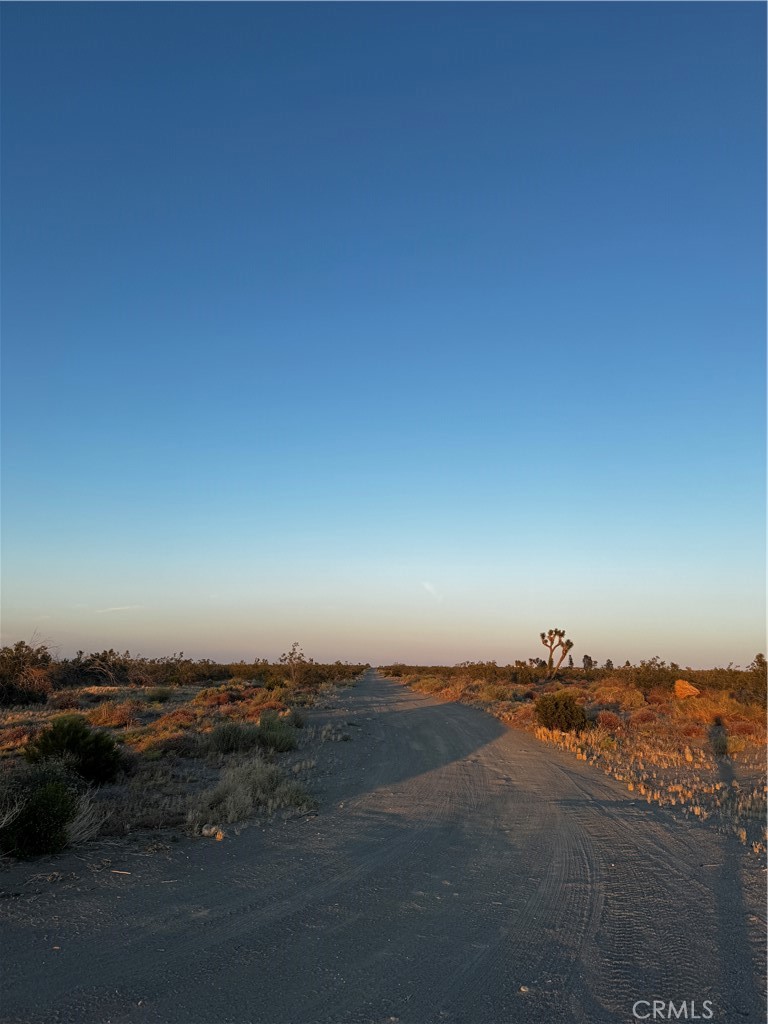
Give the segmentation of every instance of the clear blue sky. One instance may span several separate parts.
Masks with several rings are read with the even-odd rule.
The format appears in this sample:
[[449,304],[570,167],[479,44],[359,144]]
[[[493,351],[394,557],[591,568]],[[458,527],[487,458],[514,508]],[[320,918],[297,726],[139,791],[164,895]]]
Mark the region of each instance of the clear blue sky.
[[4,4],[2,9],[3,531],[3,643],[38,633],[68,654],[80,646],[232,658],[279,655],[296,638],[315,659],[455,661],[540,655],[539,630],[563,626],[575,640],[574,656],[636,660],[656,654],[683,664],[746,663],[764,646],[765,6],[757,3],[385,4],[108,4]]

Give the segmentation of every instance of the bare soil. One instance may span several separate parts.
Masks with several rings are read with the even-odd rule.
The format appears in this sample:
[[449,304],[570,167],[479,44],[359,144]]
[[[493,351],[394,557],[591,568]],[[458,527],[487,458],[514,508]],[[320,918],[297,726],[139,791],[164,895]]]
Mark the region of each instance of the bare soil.
[[227,827],[225,839],[192,839],[166,831],[92,844],[65,856],[6,867],[0,876],[4,955],[0,1019],[7,1024],[500,1024],[630,1023],[637,1000],[687,1001],[701,1016],[709,999],[714,1022],[758,1024],[765,1019],[763,966],[765,872],[757,858],[747,858],[736,839],[633,798],[619,782],[474,708],[427,698],[369,672],[357,687],[340,690],[331,706],[308,716],[317,727],[332,722],[338,742],[322,744],[313,775],[319,813]]

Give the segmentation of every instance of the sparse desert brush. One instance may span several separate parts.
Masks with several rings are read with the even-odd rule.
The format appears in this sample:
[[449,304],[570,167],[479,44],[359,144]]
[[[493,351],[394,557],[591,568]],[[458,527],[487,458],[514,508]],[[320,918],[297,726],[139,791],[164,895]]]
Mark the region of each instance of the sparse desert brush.
[[429,694],[437,693],[446,688],[446,680],[436,676],[423,676],[418,679],[415,688],[422,692]]
[[201,717],[199,711],[188,705],[167,713],[155,720],[151,725],[151,729],[156,732],[160,732],[183,728],[189,728],[199,721]]
[[650,708],[641,708],[631,713],[628,720],[631,727],[635,728],[637,727],[653,725],[659,721],[659,716],[656,711]]
[[259,726],[231,721],[222,723],[214,727],[205,737],[206,748],[211,752],[225,754],[248,751],[263,743],[263,738]]
[[314,702],[314,698],[312,694],[301,690],[296,690],[291,692],[287,695],[287,699],[290,704],[296,707],[306,707],[311,706]]
[[510,699],[510,687],[503,684],[492,684],[483,684],[478,694],[480,700],[487,701],[503,701]]
[[30,667],[25,669],[13,678],[0,678],[0,706],[22,705],[45,702],[52,690],[52,686],[47,669],[43,667]]
[[260,688],[252,686],[246,686],[240,680],[215,687],[206,688],[198,692],[193,699],[193,704],[208,708],[213,708],[224,705],[232,704],[252,699],[256,696]]
[[525,729],[532,728],[536,724],[535,705],[533,701],[528,701],[520,704],[515,704],[508,714],[504,715],[504,720],[518,728]]
[[159,686],[155,687],[152,687],[147,690],[145,696],[147,701],[155,703],[164,703],[170,700],[173,695],[173,691],[171,687],[167,686]]
[[186,819],[190,788],[195,782],[195,773],[178,762],[157,761],[141,758],[134,775],[128,779],[124,785],[109,787],[98,795],[108,803],[111,814],[104,829],[108,834],[123,835],[137,829],[150,829],[182,825]]
[[612,711],[601,710],[597,714],[595,719],[597,724],[609,730],[616,730],[624,727],[624,720]]
[[680,735],[686,738],[698,738],[703,737],[706,733],[705,727],[697,722],[688,722],[680,724],[678,731]]
[[16,750],[24,746],[29,742],[33,729],[28,726],[17,725],[13,725],[0,730],[0,751],[6,752]]
[[202,757],[206,752],[204,737],[195,729],[170,725],[158,730],[156,721],[147,726],[128,731],[123,738],[127,746],[136,754],[148,759],[156,759],[167,753],[172,753],[184,757]]
[[180,757],[189,758],[202,757],[208,750],[205,736],[193,730],[180,730],[175,732],[165,733],[149,738],[143,747],[143,753],[158,756],[164,754],[174,754]]
[[76,777],[69,766],[59,759],[44,764],[19,766],[4,779],[0,791],[1,824],[0,831],[0,850],[14,857],[25,858],[59,852],[69,844],[70,838],[67,828],[77,817],[84,788],[81,780]]
[[732,719],[726,725],[731,736],[743,736],[764,737],[766,732],[764,724],[757,722],[744,719]]
[[24,757],[31,763],[39,763],[46,760],[64,757],[68,759],[74,771],[88,781],[98,784],[114,781],[122,765],[121,753],[110,735],[99,730],[93,730],[82,716],[68,715],[54,719],[49,727],[40,731],[24,749]]
[[258,728],[259,736],[259,741],[264,748],[278,752],[285,752],[295,749],[298,745],[294,727],[274,712],[271,711],[262,715]]
[[627,685],[619,681],[609,678],[596,687],[593,693],[593,700],[597,703],[604,705],[614,705],[623,711],[631,711],[644,707],[646,703],[645,697],[641,690]]
[[64,690],[51,693],[48,698],[48,705],[57,710],[73,710],[78,709],[82,706],[83,702],[81,698],[77,692]]
[[138,719],[138,715],[142,708],[140,703],[134,700],[127,700],[118,702],[109,701],[101,704],[87,714],[88,721],[93,725],[114,728],[125,727],[135,723]]
[[282,711],[286,708],[281,701],[272,699],[269,692],[262,690],[257,697],[250,700],[245,700],[230,704],[218,705],[215,709],[220,716],[235,720],[258,723],[264,711]]
[[191,798],[187,814],[187,823],[193,831],[198,832],[207,824],[221,824],[243,821],[256,811],[262,809],[270,813],[281,808],[296,807],[300,808],[312,806],[312,802],[304,789],[296,783],[283,780],[278,769],[257,758],[227,770],[216,785]]
[[72,818],[67,822],[66,827],[67,847],[74,847],[88,842],[100,833],[111,815],[111,810],[102,804],[97,803],[92,792],[88,790],[79,794],[77,810]]
[[646,701],[650,704],[668,704],[672,698],[672,694],[670,689],[664,687],[658,686],[649,690],[646,695]]

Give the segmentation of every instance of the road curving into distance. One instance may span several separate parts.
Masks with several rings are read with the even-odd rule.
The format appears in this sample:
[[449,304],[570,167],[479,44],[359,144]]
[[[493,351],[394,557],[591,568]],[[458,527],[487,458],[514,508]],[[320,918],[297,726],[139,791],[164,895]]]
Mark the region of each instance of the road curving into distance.
[[352,742],[328,745],[334,769],[318,777],[320,814],[248,829],[223,841],[185,840],[162,853],[116,852],[109,870],[89,871],[90,849],[39,869],[71,872],[71,882],[6,890],[2,901],[4,961],[0,1018],[5,1024],[465,1024],[629,1024],[651,1013],[686,1004],[687,1019],[760,1024],[765,1018],[763,978],[763,874],[735,842],[704,826],[676,822],[599,772],[476,709],[419,695],[371,671],[322,715],[344,727]]

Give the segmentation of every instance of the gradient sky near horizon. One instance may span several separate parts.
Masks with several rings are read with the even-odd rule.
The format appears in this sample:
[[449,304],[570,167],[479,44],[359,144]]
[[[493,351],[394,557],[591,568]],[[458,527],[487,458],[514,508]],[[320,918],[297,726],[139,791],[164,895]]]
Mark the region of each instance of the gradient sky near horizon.
[[66,653],[104,647],[227,659],[277,656],[296,639],[316,660],[454,662],[540,656],[539,631],[564,626],[575,643],[573,656],[637,660],[655,655],[686,665],[745,664],[765,645],[765,6],[759,3],[383,4],[40,4],[2,7],[3,643],[37,635]]

